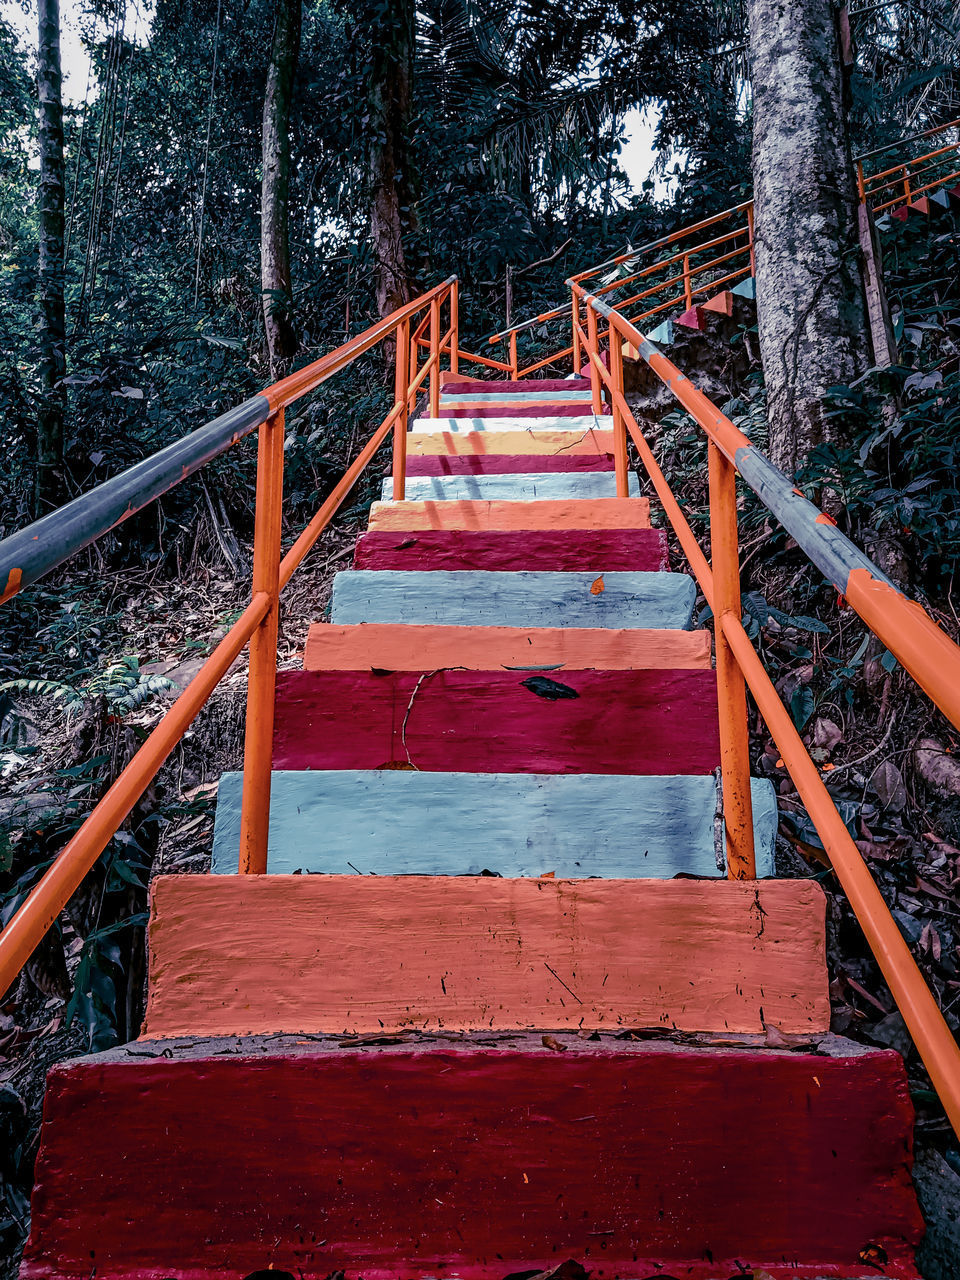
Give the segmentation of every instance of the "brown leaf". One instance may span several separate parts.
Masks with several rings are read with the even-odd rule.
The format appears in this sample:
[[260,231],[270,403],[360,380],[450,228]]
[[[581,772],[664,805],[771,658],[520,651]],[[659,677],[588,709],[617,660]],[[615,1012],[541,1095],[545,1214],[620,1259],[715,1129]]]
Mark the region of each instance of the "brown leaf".
[[876,767],[870,779],[870,784],[884,808],[891,812],[900,812],[905,806],[908,799],[902,773],[892,761],[886,760]]
[[843,733],[841,729],[835,722],[823,717],[818,717],[815,722],[812,731],[812,742],[814,746],[831,751],[843,738]]
[[935,961],[939,962],[941,955],[941,938],[932,923],[928,922],[922,930],[919,941],[920,948],[931,955]]
[[542,1045],[554,1052],[565,1052],[567,1047],[551,1035],[545,1034],[542,1037]]
[[603,593],[605,589],[605,586],[603,576],[598,576],[594,581],[590,589],[591,595],[597,596]]
[[766,1047],[771,1048],[787,1048],[791,1047],[791,1040],[774,1024],[764,1022],[764,1042]]

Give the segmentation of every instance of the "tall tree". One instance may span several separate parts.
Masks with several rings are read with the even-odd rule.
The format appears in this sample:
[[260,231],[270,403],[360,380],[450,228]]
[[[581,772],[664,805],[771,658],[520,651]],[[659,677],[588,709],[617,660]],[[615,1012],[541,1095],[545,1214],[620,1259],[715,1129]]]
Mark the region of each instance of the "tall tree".
[[759,341],[767,391],[771,457],[792,474],[815,445],[832,439],[837,429],[824,414],[824,397],[831,385],[848,384],[869,365],[869,339],[858,252],[855,190],[847,131],[838,14],[833,0],[748,0],[753,108],[753,160]]
[[411,298],[411,286],[405,239],[412,222],[412,195],[410,140],[413,99],[416,6],[414,0],[373,0],[365,6],[365,38],[369,41],[366,72],[369,150],[368,170],[370,189],[370,240],[373,255],[377,303],[381,315],[386,315]]
[[37,426],[36,506],[41,511],[57,504],[64,494],[64,427],[66,396],[63,381],[65,370],[64,241],[64,147],[61,78],[59,0],[38,0],[39,29],[38,50],[39,143],[39,236],[38,289],[40,308],[39,344],[39,366],[41,397]]
[[292,287],[289,244],[290,167],[290,122],[294,80],[299,56],[302,17],[300,0],[276,0],[272,45],[264,98],[262,139],[261,262],[261,280],[264,320],[271,374],[274,381],[283,376],[296,350],[297,342],[292,313]]

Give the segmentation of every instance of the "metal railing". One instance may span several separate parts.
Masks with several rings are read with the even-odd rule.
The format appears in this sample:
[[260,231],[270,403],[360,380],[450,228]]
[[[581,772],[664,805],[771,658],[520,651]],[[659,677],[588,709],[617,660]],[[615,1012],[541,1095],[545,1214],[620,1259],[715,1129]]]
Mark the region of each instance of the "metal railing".
[[[0,996],[5,993],[244,647],[250,644],[241,819],[240,872],[261,874],[266,871],[279,606],[279,595],[386,440],[392,435],[394,497],[404,497],[408,414],[423,389],[432,416],[438,416],[441,364],[446,355],[450,373],[457,374],[460,361],[475,358],[459,350],[457,279],[453,277],[404,306],[333,351],[113,479],[0,542],[0,581],[5,601],[259,428],[251,602],[50,866],[0,933]],[[389,339],[395,342],[395,373],[393,406],[330,494],[285,555],[281,556],[285,410],[367,352]],[[425,345],[430,352],[421,366],[418,352]],[[410,327],[423,311],[424,315],[413,335]],[[440,322],[443,309],[449,309],[445,330]]]
[[908,140],[912,142],[941,136],[952,132],[957,136],[955,141],[945,141],[935,149],[870,174],[865,173],[865,163],[903,143],[894,143],[860,157],[856,161],[858,188],[861,202],[866,203],[876,215],[898,206],[910,207],[930,192],[954,182],[960,182],[960,120],[955,120],[919,134]]
[[[680,310],[689,312],[716,290],[727,289],[755,274],[754,201],[748,200],[600,263],[570,277],[578,284],[594,281],[593,295],[604,298],[635,324]],[[960,180],[960,120],[955,120],[855,158],[859,200],[877,215],[901,205],[927,211],[918,201],[930,192]],[[515,379],[521,379],[572,356],[575,371],[583,367],[576,312],[578,303],[575,295],[571,302],[489,336],[488,345],[509,342],[509,358],[498,364]],[[525,365],[518,356],[518,336],[561,319],[571,332],[570,343]],[[958,139],[871,174],[866,171],[867,163],[894,148],[952,133]],[[630,284],[640,286],[625,298],[621,292]]]
[[[625,317],[572,278],[575,315],[583,314],[586,324],[577,321],[577,337],[588,360],[594,403],[605,393],[612,408],[618,496],[626,496],[627,436],[632,439],[714,617],[720,733],[722,793],[729,877],[743,879],[755,878],[746,687],[750,690],[855,913],[955,1130],[960,1134],[960,1049],[796,728],[742,624],[738,528],[735,478],[738,473],[843,597],[954,725],[960,728],[960,650],[920,606],[903,595],[870,560],[755,447],[744,434]],[[634,348],[698,424],[707,438],[711,558],[708,562],[624,396],[622,351],[625,343]]]

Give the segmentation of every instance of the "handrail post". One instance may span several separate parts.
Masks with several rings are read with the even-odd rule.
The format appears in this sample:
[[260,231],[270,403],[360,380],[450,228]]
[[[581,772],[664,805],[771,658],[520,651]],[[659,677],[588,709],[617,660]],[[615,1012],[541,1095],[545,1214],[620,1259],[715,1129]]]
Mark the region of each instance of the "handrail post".
[[860,203],[865,204],[867,200],[863,164],[861,160],[857,160],[856,165],[856,170],[858,193]]
[[511,380],[518,381],[518,373],[519,367],[518,363],[517,340],[517,334],[515,330],[510,333],[509,340],[509,356]]
[[265,874],[267,866],[279,613],[279,574],[282,520],[285,411],[280,407],[259,427],[252,593],[266,592],[270,598],[269,609],[250,639],[240,835],[239,866],[240,874]]
[[[405,496],[406,451],[409,408],[409,363],[404,353],[411,349],[410,320],[405,318],[398,326],[396,346],[395,404],[401,407],[393,429],[393,501],[403,501]],[[431,325],[432,340],[435,331]]]
[[579,377],[582,361],[580,334],[580,314],[579,299],[576,293],[572,292],[571,316],[572,320],[572,348],[573,374]]
[[451,331],[450,354],[450,372],[455,375],[459,373],[459,286],[458,281],[454,280],[451,285],[450,294],[450,321]]
[[430,303],[430,319],[429,323],[430,345],[430,357],[433,361],[429,379],[429,417],[434,418],[439,418],[440,357],[440,297],[434,297]]
[[615,392],[624,393],[622,340],[615,329],[613,320],[611,317],[609,333],[610,368],[612,383],[612,392],[611,396],[613,421],[615,472],[616,478],[616,495],[619,499],[628,497],[627,436],[626,423]]
[[748,205],[746,213],[747,219],[748,243],[751,267],[751,275],[756,276],[755,243],[755,214],[753,202]]
[[[588,352],[600,356],[598,335],[597,314],[590,302],[586,300],[586,309],[588,348]],[[591,385],[591,406],[594,416],[599,417],[602,408],[600,376],[593,362],[588,355]]]
[[903,180],[904,186],[904,194],[906,202],[909,204],[911,200],[911,192],[909,166],[908,164],[903,164],[904,176]]
[[690,310],[693,305],[692,290],[690,274],[690,257],[689,253],[685,253],[682,260],[683,270],[684,304],[686,310]]
[[728,877],[734,879],[755,879],[756,873],[750,775],[749,740],[744,676],[723,632],[721,620],[727,612],[739,620],[741,614],[735,468],[711,440],[708,449],[711,556],[713,573],[716,659],[723,810],[726,833],[726,856]]

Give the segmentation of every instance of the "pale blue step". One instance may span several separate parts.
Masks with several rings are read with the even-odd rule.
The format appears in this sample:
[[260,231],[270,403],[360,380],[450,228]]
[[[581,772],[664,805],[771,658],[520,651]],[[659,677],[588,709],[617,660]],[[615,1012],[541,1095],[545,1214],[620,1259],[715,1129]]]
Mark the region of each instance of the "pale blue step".
[[[541,472],[509,474],[468,474],[444,476],[408,476],[405,481],[405,499],[409,501],[504,500],[523,501],[616,498],[616,477],[614,472]],[[393,478],[388,476],[382,483],[381,500],[388,501],[393,499]],[[631,471],[628,475],[628,495],[635,498],[640,492],[639,479]]]
[[410,430],[419,433],[461,433],[474,431],[493,432],[538,431],[565,431],[578,435],[594,429],[613,430],[612,415],[597,416],[586,413],[582,415],[507,416],[485,417],[457,417],[441,418],[421,417],[411,421]]
[[521,405],[527,402],[583,402],[590,403],[592,394],[590,390],[582,390],[535,392],[506,391],[498,393],[490,391],[479,393],[454,393],[443,390],[441,394],[441,401],[470,404],[474,403],[482,405],[507,401]]
[[730,291],[735,295],[750,300],[755,300],[756,296],[756,284],[754,276],[750,276],[734,285]]
[[933,192],[927,193],[931,202],[941,208],[947,210],[951,209],[951,200],[948,192],[945,188],[941,188]]
[[669,345],[673,343],[674,339],[674,322],[668,319],[661,322],[653,331],[646,335],[651,342],[662,345]]
[[599,575],[579,572],[417,571],[350,570],[337,573],[334,578],[330,620],[336,624],[383,623],[478,626],[623,628],[634,629],[690,629],[696,594],[694,578],[680,573],[641,571],[603,573],[603,591],[593,591]]
[[[678,874],[718,876],[715,845],[716,784],[711,776],[660,776],[493,774],[347,770],[339,771],[275,771],[272,776],[267,870],[272,873],[475,875],[488,871],[510,878],[554,872],[558,878],[670,878]],[[224,773],[219,784],[213,850],[213,873],[237,873],[242,774]],[[757,874],[773,876],[777,808],[773,785],[765,780],[752,780]]]

